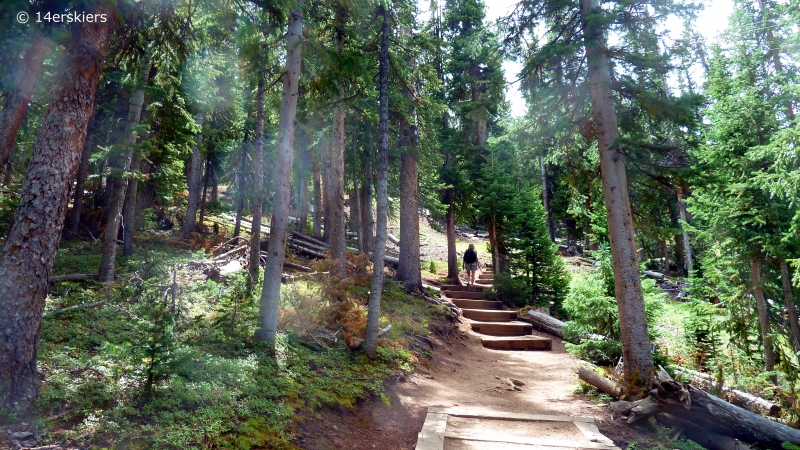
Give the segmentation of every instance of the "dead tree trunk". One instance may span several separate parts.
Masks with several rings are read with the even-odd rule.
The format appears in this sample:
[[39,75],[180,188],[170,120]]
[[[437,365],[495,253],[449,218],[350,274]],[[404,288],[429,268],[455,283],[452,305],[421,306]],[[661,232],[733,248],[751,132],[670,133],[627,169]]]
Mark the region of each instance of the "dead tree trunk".
[[375,241],[374,233],[375,227],[375,222],[372,209],[373,199],[373,181],[372,152],[367,148],[365,158],[365,166],[366,178],[364,188],[364,205],[363,210],[365,221],[364,229],[365,237],[365,252],[372,254],[374,249]]
[[[203,159],[202,154],[203,137],[202,132],[196,137],[196,142],[192,149],[192,156],[187,176],[188,194],[188,200],[187,211],[181,234],[181,238],[186,239],[194,230],[197,210],[200,197],[202,166]],[[196,113],[195,122],[198,126],[203,127],[205,118],[203,113]]]
[[89,174],[90,160],[93,148],[94,126],[95,117],[97,113],[95,112],[90,120],[86,134],[81,155],[81,158],[76,178],[76,186],[73,198],[73,207],[69,216],[67,228],[71,237],[77,236],[79,229],[83,206],[84,194],[87,179]]
[[112,170],[112,188],[108,211],[107,225],[104,233],[102,255],[98,277],[99,281],[113,281],[115,277],[115,262],[119,229],[122,217],[122,209],[128,187],[126,175],[130,168],[137,136],[135,129],[139,125],[144,104],[144,92],[143,85],[149,81],[150,59],[149,54],[142,63],[141,81],[142,85],[135,90],[131,95],[121,144],[123,153],[114,159],[114,169],[116,173]]
[[303,26],[303,1],[299,0],[291,12],[286,40],[286,67],[283,77],[283,90],[281,102],[274,177],[273,213],[270,234],[270,244],[264,272],[264,283],[260,300],[259,317],[259,329],[256,333],[258,338],[274,346],[277,338],[277,327],[280,298],[280,289],[289,217],[289,209],[290,185],[292,169],[293,147],[296,126],[295,121],[297,106],[299,77],[301,69],[301,57]]
[[254,150],[252,160],[254,172],[252,215],[253,216],[249,255],[249,284],[254,285],[258,279],[260,263],[261,222],[263,210],[264,186],[264,141],[263,137],[264,121],[264,99],[265,95],[264,74],[259,72],[256,96],[256,116]]
[[[762,287],[761,278],[760,255],[756,253],[750,256],[751,280],[751,285],[755,299],[759,320],[759,325],[764,348],[765,366],[765,371],[774,371],[775,367],[775,357],[773,344],[771,335],[772,333],[769,318],[768,308]],[[777,378],[774,374],[770,379],[777,385]]]
[[25,413],[30,407],[37,392],[38,378],[36,366],[36,357],[43,310],[54,258],[60,238],[69,201],[69,188],[77,169],[88,123],[93,110],[96,90],[110,41],[112,25],[115,21],[115,10],[109,3],[99,2],[91,13],[104,14],[109,19],[105,22],[75,24],[61,64],[50,104],[43,120],[31,162],[24,182],[18,207],[5,244],[0,270],[0,345],[0,408],[10,412]]
[[43,36],[37,36],[32,39],[30,47],[26,51],[22,59],[18,61],[18,65],[11,81],[12,85],[6,93],[3,107],[0,111],[0,170],[6,166],[19,130],[25,116],[32,95],[42,70],[44,59],[52,47],[52,43]]
[[[237,198],[236,215],[234,233],[234,237],[238,237],[241,232],[241,222],[244,208],[245,188],[245,169],[247,162],[247,150],[248,144],[244,144],[242,148],[241,160],[236,175],[237,190],[238,192]],[[246,137],[244,141],[248,141]]]
[[372,283],[368,303],[368,316],[363,347],[367,355],[371,358],[377,357],[377,345],[381,297],[384,279],[383,261],[385,253],[388,218],[388,196],[387,192],[388,178],[388,86],[388,66],[389,60],[388,47],[390,28],[390,13],[388,7],[384,4],[381,8],[382,16],[381,39],[379,59],[379,135],[378,158],[377,203],[377,222]]
[[653,364],[636,251],[635,239],[624,160],[624,156],[616,142],[619,132],[615,107],[611,89],[611,71],[604,31],[604,21],[596,17],[604,15],[597,0],[580,0],[580,14],[588,65],[588,72],[594,124],[597,134],[603,190],[607,214],[615,283],[616,297],[620,318],[620,326],[626,381],[632,384],[640,384],[652,376]]

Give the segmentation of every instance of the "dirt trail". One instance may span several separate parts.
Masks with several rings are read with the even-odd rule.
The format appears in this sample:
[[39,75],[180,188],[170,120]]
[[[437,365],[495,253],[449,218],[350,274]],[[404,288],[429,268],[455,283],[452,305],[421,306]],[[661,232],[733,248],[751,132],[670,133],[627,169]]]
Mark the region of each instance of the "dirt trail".
[[[465,318],[449,335],[431,336],[435,351],[428,367],[423,366],[410,375],[391,381],[386,388],[391,404],[386,404],[379,399],[370,400],[351,411],[338,411],[306,424],[303,431],[296,441],[302,448],[317,450],[340,449],[358,449],[413,450],[429,406],[479,406],[483,408],[511,412],[592,417],[602,432],[623,449],[629,442],[646,440],[641,431],[630,428],[622,423],[613,421],[605,406],[595,404],[572,392],[577,380],[578,359],[567,353],[562,342],[553,337],[553,351],[505,351],[485,349],[481,345],[479,335],[471,331]],[[510,391],[505,378],[514,378],[525,383],[521,391]],[[552,337],[546,334],[533,331],[535,336]]]

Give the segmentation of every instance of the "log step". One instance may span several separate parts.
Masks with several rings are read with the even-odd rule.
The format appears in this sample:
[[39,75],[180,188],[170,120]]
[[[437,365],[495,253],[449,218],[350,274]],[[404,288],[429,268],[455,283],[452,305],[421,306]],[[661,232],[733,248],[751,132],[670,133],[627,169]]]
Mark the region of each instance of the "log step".
[[482,345],[486,348],[501,350],[552,350],[552,340],[548,338],[544,338],[532,336],[526,336],[522,337],[481,338]]
[[466,318],[478,321],[495,322],[506,322],[517,318],[517,312],[515,311],[492,310],[482,309],[462,309],[462,315]]
[[454,304],[460,308],[473,309],[480,309],[499,310],[503,310],[503,305],[501,301],[482,300],[460,299],[450,299]]
[[447,290],[443,293],[448,297],[454,299],[467,299],[478,300],[483,299],[483,292],[454,291]]
[[442,285],[440,288],[441,291],[449,290],[450,291],[454,291],[477,292],[482,292],[485,288],[484,286],[480,286],[472,285],[474,286],[458,285]]
[[481,274],[478,276],[478,280],[493,280],[494,276],[494,274]]
[[491,322],[487,323],[481,322],[474,322],[471,325],[473,331],[483,334],[494,336],[522,336],[531,335],[533,329],[531,325],[523,322]]

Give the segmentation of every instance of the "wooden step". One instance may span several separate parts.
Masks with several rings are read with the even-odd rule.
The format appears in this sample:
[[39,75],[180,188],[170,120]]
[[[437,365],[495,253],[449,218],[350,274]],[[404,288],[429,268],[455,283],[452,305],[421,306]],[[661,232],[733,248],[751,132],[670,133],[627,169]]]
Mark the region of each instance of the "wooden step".
[[517,318],[517,312],[515,311],[494,310],[480,309],[462,309],[462,315],[466,318],[478,321],[495,322],[506,322]]
[[503,305],[501,301],[482,300],[460,299],[450,299],[454,304],[460,308],[473,309],[480,309],[501,310],[503,309]]
[[491,322],[487,323],[481,322],[474,322],[471,325],[473,331],[483,334],[494,336],[524,336],[532,334],[532,325],[524,322]]
[[548,338],[544,338],[533,336],[525,336],[521,337],[481,338],[482,346],[486,348],[501,350],[552,350],[552,340]]
[[493,280],[494,278],[494,274],[481,274],[478,276],[478,280]]
[[454,291],[445,290],[444,293],[447,297],[454,299],[465,299],[480,300],[484,298],[483,292]]
[[484,286],[478,286],[474,285],[470,286],[462,285],[451,285],[442,285],[440,288],[441,291],[449,290],[452,291],[478,292],[482,292],[485,288]]

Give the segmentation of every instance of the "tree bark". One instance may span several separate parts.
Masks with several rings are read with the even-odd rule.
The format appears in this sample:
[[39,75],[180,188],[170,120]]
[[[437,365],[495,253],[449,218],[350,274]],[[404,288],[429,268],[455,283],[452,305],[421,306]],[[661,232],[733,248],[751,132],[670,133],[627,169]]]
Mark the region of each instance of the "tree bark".
[[411,292],[422,291],[422,285],[420,258],[419,213],[418,200],[419,196],[418,185],[418,169],[416,157],[413,148],[407,148],[401,155],[401,183],[400,206],[400,239],[401,244],[399,258],[400,262],[397,273],[397,279],[402,282],[405,290]]
[[602,392],[616,399],[620,398],[624,394],[623,390],[619,384],[602,376],[587,368],[580,365],[578,372],[579,379],[597,388]]
[[[448,273],[449,283],[455,285],[461,285],[459,274],[458,258],[456,248],[455,217],[454,196],[452,187],[447,187],[444,193],[444,202],[448,205],[446,215],[446,231],[448,254],[447,260],[448,266]],[[452,155],[449,150],[445,150],[445,157],[444,168],[446,173],[452,169]],[[446,121],[446,112],[445,114],[445,123]]]
[[[187,212],[181,233],[181,237],[185,240],[194,229],[196,221],[196,216],[200,195],[203,157],[202,156],[203,135],[202,131],[197,137],[195,145],[192,148],[192,156],[187,176],[188,194],[188,199]],[[204,125],[205,118],[202,112],[198,112],[195,117],[195,123],[201,127]]]
[[0,171],[8,161],[20,127],[27,111],[33,92],[42,70],[44,59],[52,47],[51,42],[43,36],[37,36],[32,39],[30,47],[26,51],[22,59],[17,62],[16,72],[11,80],[12,84],[5,96],[3,107],[0,111]]
[[59,70],[54,92],[42,124],[33,155],[22,189],[20,201],[4,249],[0,270],[0,347],[0,407],[8,411],[23,414],[28,411],[37,392],[37,373],[36,360],[43,309],[49,286],[49,277],[64,223],[65,214],[69,201],[69,188],[77,169],[88,123],[93,110],[96,89],[101,75],[104,58],[109,46],[115,10],[110,4],[102,3],[94,7],[92,13],[105,14],[108,20],[103,22],[76,24]]
[[309,155],[306,132],[302,129],[298,129],[298,138],[300,142],[300,158],[301,162],[298,174],[298,182],[300,190],[299,201],[299,231],[305,233],[308,221],[309,197],[308,180],[307,178],[310,166]]
[[552,217],[548,187],[546,167],[544,162],[544,158],[540,154],[540,163],[542,183],[542,195],[544,211],[545,210],[548,229],[548,233],[552,242],[555,242],[556,235],[555,224]]
[[[682,231],[683,253],[687,277],[691,277],[693,269],[693,258],[691,246],[687,229],[683,226],[681,226]],[[688,223],[689,217],[685,201],[685,193],[683,189],[678,189],[678,204],[680,217],[681,221]]]
[[[137,212],[138,188],[138,178],[134,177],[128,181],[127,191],[125,195],[125,202],[123,206],[123,215],[126,225],[123,230],[123,256],[130,257],[133,252],[133,236],[135,228],[135,223]],[[141,169],[141,155],[137,152],[132,156],[131,167],[131,171]]]
[[381,39],[379,59],[379,131],[377,195],[377,220],[375,246],[373,261],[373,275],[368,303],[368,316],[363,347],[367,356],[374,359],[377,355],[377,343],[379,323],[381,297],[384,281],[384,262],[386,243],[388,219],[388,153],[389,149],[388,136],[388,66],[389,60],[388,47],[390,28],[390,12],[388,6],[384,4],[381,8],[382,16]]
[[274,177],[273,215],[271,224],[270,243],[264,274],[264,283],[261,296],[259,312],[259,329],[256,333],[258,338],[274,347],[277,336],[277,327],[280,298],[280,289],[286,242],[289,217],[289,201],[294,139],[296,126],[295,121],[297,105],[299,77],[301,69],[301,57],[303,26],[303,1],[299,0],[291,12],[286,40],[286,68],[283,77],[283,91],[281,103]]
[[363,224],[362,217],[362,206],[360,189],[357,176],[354,180],[354,184],[353,197],[351,201],[352,206],[351,209],[352,220],[354,225],[357,237],[357,246],[359,253],[365,253]]
[[313,187],[313,203],[314,207],[313,222],[313,234],[315,238],[322,239],[322,217],[323,211],[320,174],[319,152],[317,148],[312,159]]
[[[251,232],[248,269],[250,278],[248,283],[252,285],[257,283],[260,266],[261,222],[263,210],[264,188],[264,140],[263,136],[264,124],[264,107],[265,95],[264,74],[259,72],[256,96],[256,117],[254,150],[252,162],[254,168],[253,201],[251,213],[253,217]],[[278,178],[274,182],[279,183]],[[272,245],[269,252],[272,253]]]
[[798,322],[798,315],[792,290],[792,281],[788,270],[788,266],[785,258],[779,258],[779,263],[782,283],[782,287],[791,333],[792,345],[796,352],[800,351],[800,325]]
[[[327,196],[328,200],[330,232],[331,256],[333,260],[330,274],[336,281],[346,278],[346,232],[344,216],[344,146],[345,130],[344,126],[345,116],[345,86],[338,85],[339,97],[334,109],[333,118],[333,132],[330,157],[330,191]],[[334,40],[339,54],[343,53],[345,31],[344,26],[346,10],[341,5],[336,12],[336,27]]]
[[368,254],[372,254],[374,250],[375,242],[374,232],[375,228],[375,222],[372,209],[373,201],[373,171],[372,154],[371,150],[367,149],[365,157],[365,166],[366,178],[364,188],[364,210],[365,224],[364,228],[365,238],[365,250]]
[[205,211],[207,200],[207,194],[211,173],[211,160],[207,159],[205,167],[205,173],[203,179],[203,185],[201,199],[200,203],[199,224],[203,226],[205,215]]
[[236,217],[235,222],[234,237],[238,237],[241,232],[241,222],[244,208],[245,188],[245,168],[247,164],[247,150],[248,144],[243,145],[240,165],[237,171],[236,178],[238,194],[237,198]]
[[602,22],[595,17],[603,14],[597,0],[580,0],[580,12],[588,65],[588,72],[594,124],[597,132],[603,190],[607,213],[615,282],[616,297],[620,318],[620,326],[625,372],[624,377],[628,383],[638,385],[649,379],[653,374],[653,364],[636,251],[635,238],[623,155],[616,143],[619,133],[614,99],[612,94],[610,66]]
[[83,200],[86,182],[89,173],[90,161],[93,148],[94,126],[95,117],[97,113],[94,111],[88,125],[76,178],[76,185],[73,198],[73,206],[70,212],[67,228],[70,234],[74,239],[78,234],[83,206]]
[[[115,261],[119,228],[122,215],[122,209],[128,187],[128,183],[125,175],[130,169],[137,136],[135,128],[139,125],[144,104],[144,87],[139,87],[131,95],[129,102],[124,131],[121,142],[123,154],[112,160],[114,165],[111,178],[113,180],[106,227],[103,240],[103,246],[98,280],[104,282],[113,281],[115,277]],[[142,65],[142,84],[146,84],[149,79],[150,59],[148,55]]]
[[[751,280],[751,285],[756,303],[763,346],[764,346],[765,371],[774,371],[775,367],[775,357],[773,344],[771,335],[772,333],[769,317],[768,309],[763,290],[761,280],[761,275],[760,258],[759,254],[755,253],[750,256]],[[777,378],[774,374],[770,378],[775,385],[777,385]]]

